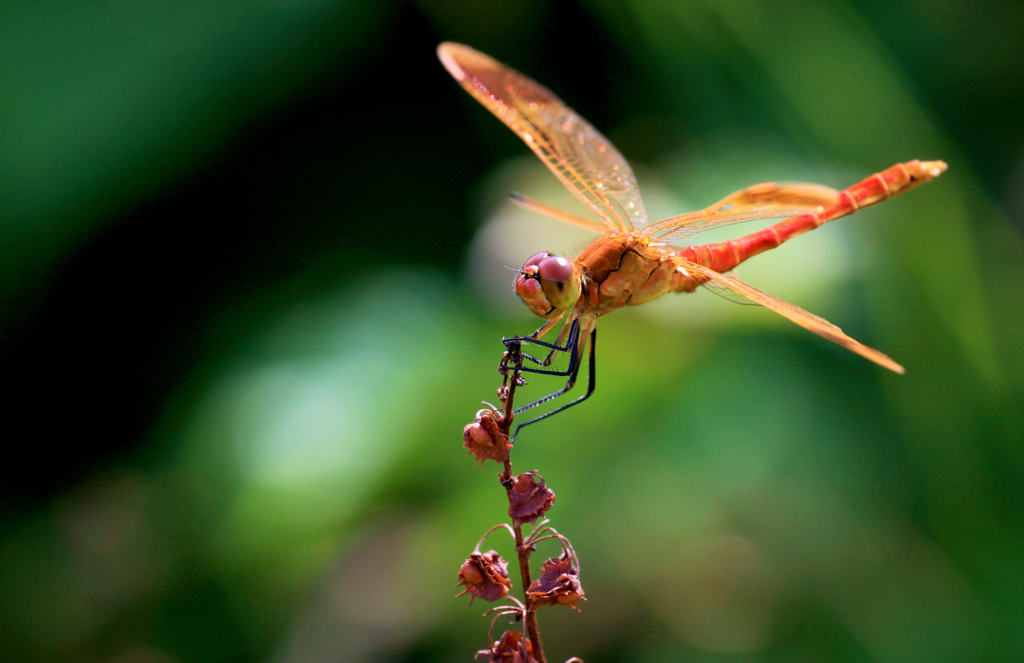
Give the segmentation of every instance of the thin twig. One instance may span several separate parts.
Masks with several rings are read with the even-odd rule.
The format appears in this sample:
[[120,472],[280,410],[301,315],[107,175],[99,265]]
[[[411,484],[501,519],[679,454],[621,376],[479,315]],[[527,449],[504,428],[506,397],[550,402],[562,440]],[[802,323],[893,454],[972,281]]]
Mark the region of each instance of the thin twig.
[[[547,663],[544,654],[535,609],[527,591],[532,583],[529,561],[531,551],[528,546],[524,546],[524,538],[521,525],[512,524],[523,585],[524,597],[524,625],[532,645],[534,657],[538,663]],[[514,414],[513,402],[516,388],[520,383],[520,370],[522,362],[518,344],[513,344],[509,349],[509,359],[512,364],[511,377],[506,372],[501,392],[505,415],[499,425],[506,434],[510,431]],[[510,457],[504,460],[504,470],[500,476],[502,485],[505,487],[511,503],[511,492],[515,482]]]
[[474,550],[475,553],[479,553],[480,549],[487,537],[497,529],[504,528],[508,530],[511,535],[515,538],[515,533],[511,526],[506,523],[502,523],[493,527],[484,534],[477,544]]
[[[536,527],[532,533],[526,538],[526,545],[533,545],[538,539],[538,537],[546,532],[551,532],[558,536],[558,532],[551,527],[544,526],[542,527]],[[543,525],[549,521],[545,520],[540,524]]]
[[[517,608],[516,610],[504,610],[496,614],[492,620],[488,634],[488,648],[493,649],[493,628],[499,618],[506,615],[517,615],[517,619],[523,613]],[[501,608],[497,608],[488,611],[484,616],[496,610],[501,610]]]

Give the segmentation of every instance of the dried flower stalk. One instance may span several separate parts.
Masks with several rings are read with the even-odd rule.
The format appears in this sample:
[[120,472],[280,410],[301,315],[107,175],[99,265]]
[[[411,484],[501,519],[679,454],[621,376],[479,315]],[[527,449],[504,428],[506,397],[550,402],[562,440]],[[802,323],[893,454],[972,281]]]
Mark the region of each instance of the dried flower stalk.
[[[459,596],[470,594],[470,603],[475,597],[490,601],[509,600],[514,604],[498,606],[484,614],[494,614],[488,636],[488,648],[477,652],[476,659],[502,663],[546,663],[535,608],[544,605],[564,605],[578,609],[576,604],[585,597],[579,579],[579,564],[575,551],[568,539],[549,526],[545,514],[555,503],[555,494],[536,471],[529,471],[515,476],[512,470],[509,433],[514,415],[513,404],[516,388],[525,384],[520,375],[522,361],[518,341],[506,341],[507,351],[502,362],[503,382],[498,391],[501,409],[491,406],[477,413],[474,422],[464,427],[463,444],[481,465],[488,459],[501,463],[504,468],[498,477],[508,496],[511,525],[503,523],[495,526],[484,535],[459,571],[459,586],[466,587]],[[479,552],[486,538],[498,529],[507,529],[514,539],[524,592],[523,602],[508,594],[512,584],[507,573],[507,563],[495,551]],[[544,563],[538,580],[531,579],[530,557],[537,544],[548,539],[557,539],[562,547],[561,555]],[[496,641],[493,637],[494,624],[500,617],[512,617],[523,624],[523,631],[507,631]],[[524,537],[523,524],[533,524],[532,533]],[[566,663],[583,663],[574,657]]]

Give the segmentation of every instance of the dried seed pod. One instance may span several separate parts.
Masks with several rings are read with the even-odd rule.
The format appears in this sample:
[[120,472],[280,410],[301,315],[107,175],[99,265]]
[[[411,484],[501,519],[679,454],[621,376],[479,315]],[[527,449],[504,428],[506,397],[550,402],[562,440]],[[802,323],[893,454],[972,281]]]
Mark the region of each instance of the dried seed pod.
[[463,585],[467,588],[456,596],[461,596],[467,593],[471,594],[470,605],[474,598],[478,597],[488,601],[495,601],[506,597],[512,585],[507,572],[507,563],[493,550],[486,553],[472,553],[469,558],[462,566],[458,574],[460,581],[456,586]]
[[560,604],[578,609],[576,603],[581,600],[585,600],[584,593],[579,581],[578,571],[574,566],[570,558],[564,556],[557,559],[549,559],[543,566],[541,570],[541,577],[532,583],[526,593],[528,598],[536,605],[553,605]]
[[519,631],[506,631],[500,640],[494,642],[491,649],[479,650],[474,658],[478,660],[484,660],[493,663],[535,663],[532,644],[528,638],[524,638]]
[[495,418],[495,412],[486,409],[478,411],[474,422],[465,426],[463,436],[463,446],[467,448],[470,454],[475,454],[477,459],[481,464],[488,459],[501,463],[508,459],[510,446],[507,431],[502,430]]
[[519,527],[526,523],[533,523],[550,509],[555,500],[555,492],[545,486],[544,478],[530,472],[518,475],[513,486],[509,492],[509,499],[510,503],[508,515],[513,519],[515,527]]

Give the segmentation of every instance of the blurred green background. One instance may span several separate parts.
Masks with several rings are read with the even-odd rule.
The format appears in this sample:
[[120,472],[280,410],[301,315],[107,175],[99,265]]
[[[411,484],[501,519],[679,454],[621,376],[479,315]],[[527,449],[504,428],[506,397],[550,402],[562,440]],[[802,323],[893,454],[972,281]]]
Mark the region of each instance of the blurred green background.
[[[483,531],[505,518],[495,463],[476,469],[461,447],[461,429],[498,385],[499,338],[537,326],[511,292],[512,268],[539,249],[571,253],[583,242],[556,223],[511,209],[504,196],[510,189],[572,209],[573,202],[519,140],[453,82],[433,55],[439,40],[466,42],[540,80],[612,139],[635,166],[654,218],[698,208],[755,181],[798,180],[843,187],[901,160],[945,159],[951,170],[926,187],[806,235],[738,270],[741,279],[825,317],[908,367],[899,377],[755,307],[740,307],[702,291],[602,319],[597,392],[589,403],[525,431],[513,454],[516,470],[539,469],[559,497],[549,515],[580,553],[584,610],[541,609],[548,660],[625,661],[1006,661],[1024,658],[1024,123],[1024,4],[1004,1],[580,2],[333,1],[187,2],[39,0],[0,7],[0,351],[5,462],[0,467],[0,645],[3,661],[191,662],[466,661],[487,644],[486,604],[452,599],[457,570]],[[557,383],[534,378],[523,397],[544,394]],[[513,550],[498,532],[493,545],[508,558]]]

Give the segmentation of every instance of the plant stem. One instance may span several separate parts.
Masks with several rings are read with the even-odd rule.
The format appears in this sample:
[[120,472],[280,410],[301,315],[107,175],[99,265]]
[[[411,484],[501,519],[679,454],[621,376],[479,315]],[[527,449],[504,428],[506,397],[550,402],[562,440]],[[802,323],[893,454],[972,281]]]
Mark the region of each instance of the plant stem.
[[[534,657],[538,663],[546,663],[540,636],[535,610],[527,591],[532,583],[529,562],[532,546],[525,545],[521,526],[512,522],[524,593],[524,620],[532,647]],[[514,364],[510,381],[506,372],[505,383],[509,387],[503,403],[505,415],[499,425],[506,434],[510,433],[513,416],[513,402],[516,388],[520,378],[519,367],[522,361],[518,354],[518,347],[511,351]],[[500,476],[502,484],[506,489],[511,504],[511,493],[514,483],[514,477],[510,457],[504,461],[504,470]]]
[[[532,582],[529,565],[530,547],[523,545],[523,537],[521,527],[514,526],[516,542],[516,546],[524,589],[525,621],[530,640],[532,644],[534,657],[538,663],[546,663],[541,642],[538,623],[536,617],[536,613],[531,600],[526,592]],[[508,469],[512,466],[506,461]]]

